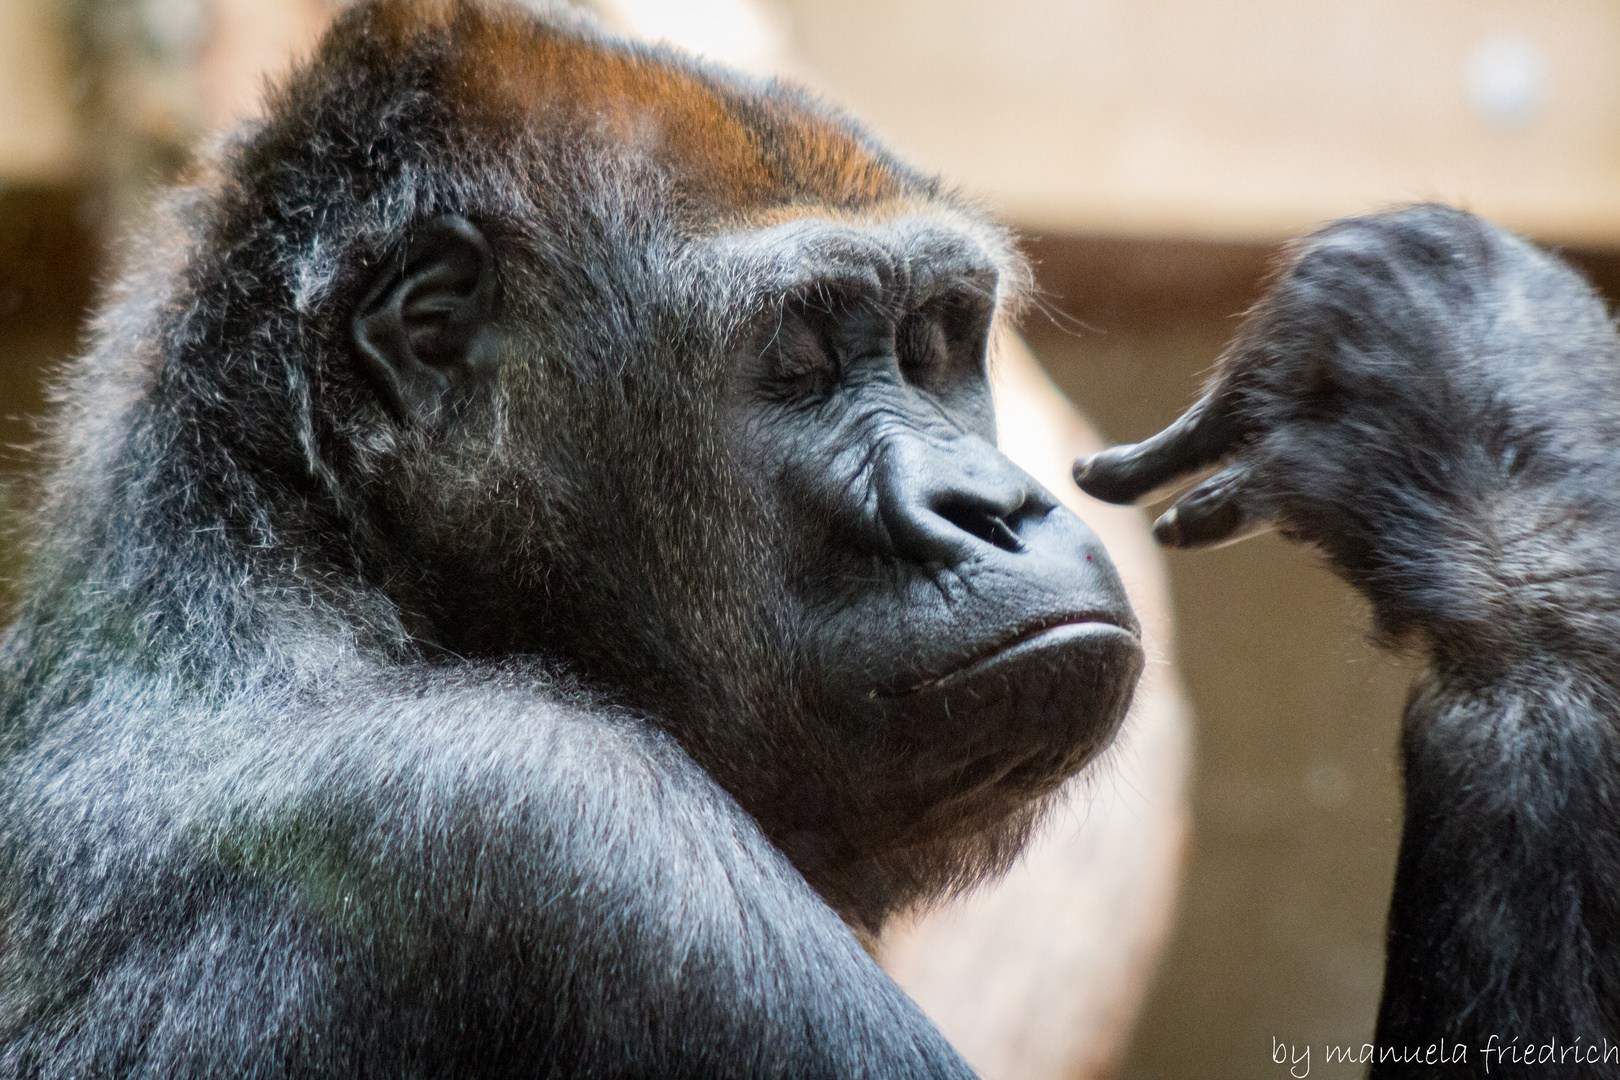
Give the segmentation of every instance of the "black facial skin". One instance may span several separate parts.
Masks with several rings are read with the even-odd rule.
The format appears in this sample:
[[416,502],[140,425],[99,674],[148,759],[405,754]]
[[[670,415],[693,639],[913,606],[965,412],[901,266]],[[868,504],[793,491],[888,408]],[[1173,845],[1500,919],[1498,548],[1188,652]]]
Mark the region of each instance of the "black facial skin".
[[1077,463],[1078,483],[1096,496],[1124,502],[1215,465],[1220,468],[1181,497],[1155,526],[1162,543],[1190,548],[1226,543],[1270,526],[1314,548],[1370,601],[1380,641],[1424,656],[1429,668],[1413,688],[1402,727],[1406,814],[1388,924],[1387,965],[1371,1077],[1618,1077],[1620,1034],[1620,664],[1620,340],[1604,303],[1568,264],[1472,216],[1446,207],[1421,206],[1334,224],[1295,244],[1273,287],[1250,314],[1203,397],[1163,434]]
[[[767,301],[736,349],[733,401],[741,432],[736,444],[751,473],[771,481],[762,496],[785,535],[787,593],[817,680],[817,710],[834,721],[859,789],[881,794],[881,818],[867,817],[867,839],[890,833],[904,844],[1017,813],[1108,745],[1122,719],[1141,665],[1139,630],[1111,562],[1090,529],[995,449],[993,415],[985,368],[997,275],[965,238],[928,223],[902,221],[859,230],[809,221],[752,238],[798,281]],[[802,797],[784,844],[802,866],[828,829],[805,817]]]
[[352,6],[254,124],[162,207],[59,386],[21,614],[0,645],[0,1077],[970,1077],[968,1067],[862,947],[894,911],[995,875],[1016,855],[1049,795],[1110,739],[1142,663],[1131,613],[1096,539],[995,450],[983,364],[995,314],[1014,304],[1027,271],[1005,232],[793,89],[741,81],[673,54],[619,43],[565,13],[468,0],[374,0]]

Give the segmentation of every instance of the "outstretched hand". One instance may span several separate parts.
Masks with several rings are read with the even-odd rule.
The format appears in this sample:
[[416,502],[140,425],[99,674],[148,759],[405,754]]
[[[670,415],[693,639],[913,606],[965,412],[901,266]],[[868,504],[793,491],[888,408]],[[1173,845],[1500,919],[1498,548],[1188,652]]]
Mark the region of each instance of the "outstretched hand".
[[[1214,467],[1157,522],[1156,536],[1171,547],[1201,547],[1237,539],[1267,525],[1323,551],[1333,568],[1370,598],[1383,639],[1422,645],[1430,663],[1407,704],[1402,742],[1407,814],[1390,911],[1385,981],[1372,1078],[1478,1074],[1471,1064],[1435,1071],[1434,1045],[1497,1047],[1507,1031],[1542,1030],[1608,1047],[1619,1037],[1620,941],[1614,883],[1620,876],[1620,835],[1613,795],[1620,770],[1620,696],[1620,341],[1604,303],[1568,264],[1464,212],[1423,206],[1334,224],[1300,241],[1222,359],[1204,396],[1166,430],[1137,445],[1116,447],[1077,462],[1074,478],[1090,494],[1126,502]],[[1620,1066],[1589,1057],[1581,1074],[1620,1080]]]
[[1251,467],[1241,459],[1243,423],[1233,414],[1231,395],[1221,395],[1218,387],[1210,391],[1167,428],[1141,443],[1116,446],[1076,461],[1073,479],[1087,494],[1112,503],[1131,503],[1220,462],[1228,464],[1183,494],[1154,524],[1154,538],[1167,547],[1196,548],[1231,543],[1270,529],[1272,523],[1260,508],[1263,501],[1251,488]]
[[1251,310],[1202,397],[1171,426],[1140,444],[1113,447],[1075,463],[1079,487],[1105,501],[1130,502],[1214,467],[1158,520],[1154,534],[1167,547],[1194,548],[1228,543],[1274,526],[1290,539],[1317,545],[1340,574],[1369,595],[1384,630],[1456,627],[1518,617],[1518,583],[1545,573],[1549,558],[1568,560],[1574,540],[1549,549],[1555,535],[1614,510],[1620,483],[1620,411],[1614,403],[1620,368],[1615,332],[1602,301],[1569,265],[1472,215],[1439,206],[1418,206],[1333,224],[1295,243],[1269,290]]

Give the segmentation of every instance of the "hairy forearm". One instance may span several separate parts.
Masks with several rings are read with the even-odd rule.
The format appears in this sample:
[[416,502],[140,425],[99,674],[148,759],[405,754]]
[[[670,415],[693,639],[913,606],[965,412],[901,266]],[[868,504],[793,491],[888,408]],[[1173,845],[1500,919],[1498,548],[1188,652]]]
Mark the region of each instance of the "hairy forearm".
[[[1379,1046],[1419,1046],[1443,1037],[1479,1052],[1493,1044],[1620,1044],[1620,829],[1614,777],[1620,774],[1620,697],[1602,675],[1547,656],[1533,663],[1506,664],[1490,678],[1480,676],[1490,665],[1474,662],[1468,674],[1436,669],[1416,688],[1407,711],[1404,744],[1406,819],[1388,930],[1388,967],[1378,1031]],[[1581,1075],[1620,1075],[1613,1057],[1606,1068],[1583,1062]]]
[[410,981],[413,971],[432,972],[432,987],[405,987],[400,1006],[428,1012],[419,1023],[438,1031],[460,1011],[500,1006],[547,1028],[565,1001],[569,1025],[597,1035],[575,1040],[579,1069],[730,1076],[817,1075],[969,1076],[951,1050],[746,814],[667,737],[634,718],[592,702],[502,686],[505,676],[461,673],[434,684],[328,698],[367,702],[360,712],[333,705],[269,736],[301,745],[256,748],[216,790],[234,806],[213,845],[233,870],[268,881],[326,925],[389,985]]

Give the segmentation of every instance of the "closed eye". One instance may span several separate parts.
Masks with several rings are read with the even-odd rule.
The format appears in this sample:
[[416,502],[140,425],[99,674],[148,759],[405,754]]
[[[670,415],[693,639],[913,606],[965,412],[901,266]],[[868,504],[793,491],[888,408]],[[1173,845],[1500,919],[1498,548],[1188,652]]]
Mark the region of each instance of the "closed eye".
[[899,328],[897,343],[902,373],[915,386],[933,392],[941,392],[949,383],[966,375],[983,374],[994,298],[971,286],[962,285],[930,300],[907,315]]

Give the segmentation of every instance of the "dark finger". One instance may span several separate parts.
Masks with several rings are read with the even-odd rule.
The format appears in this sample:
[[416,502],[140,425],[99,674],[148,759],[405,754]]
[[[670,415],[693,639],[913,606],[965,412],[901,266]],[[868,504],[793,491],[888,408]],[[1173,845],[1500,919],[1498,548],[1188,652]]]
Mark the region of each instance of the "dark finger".
[[1187,492],[1154,525],[1154,536],[1163,546],[1184,549],[1213,547],[1233,543],[1269,530],[1272,522],[1259,509],[1249,490],[1247,466],[1238,465],[1221,471]]
[[1092,496],[1111,503],[1131,503],[1156,490],[1220,460],[1231,448],[1233,426],[1212,395],[1206,395],[1163,431],[1138,444],[1117,446],[1075,462],[1074,479],[1079,487]]

